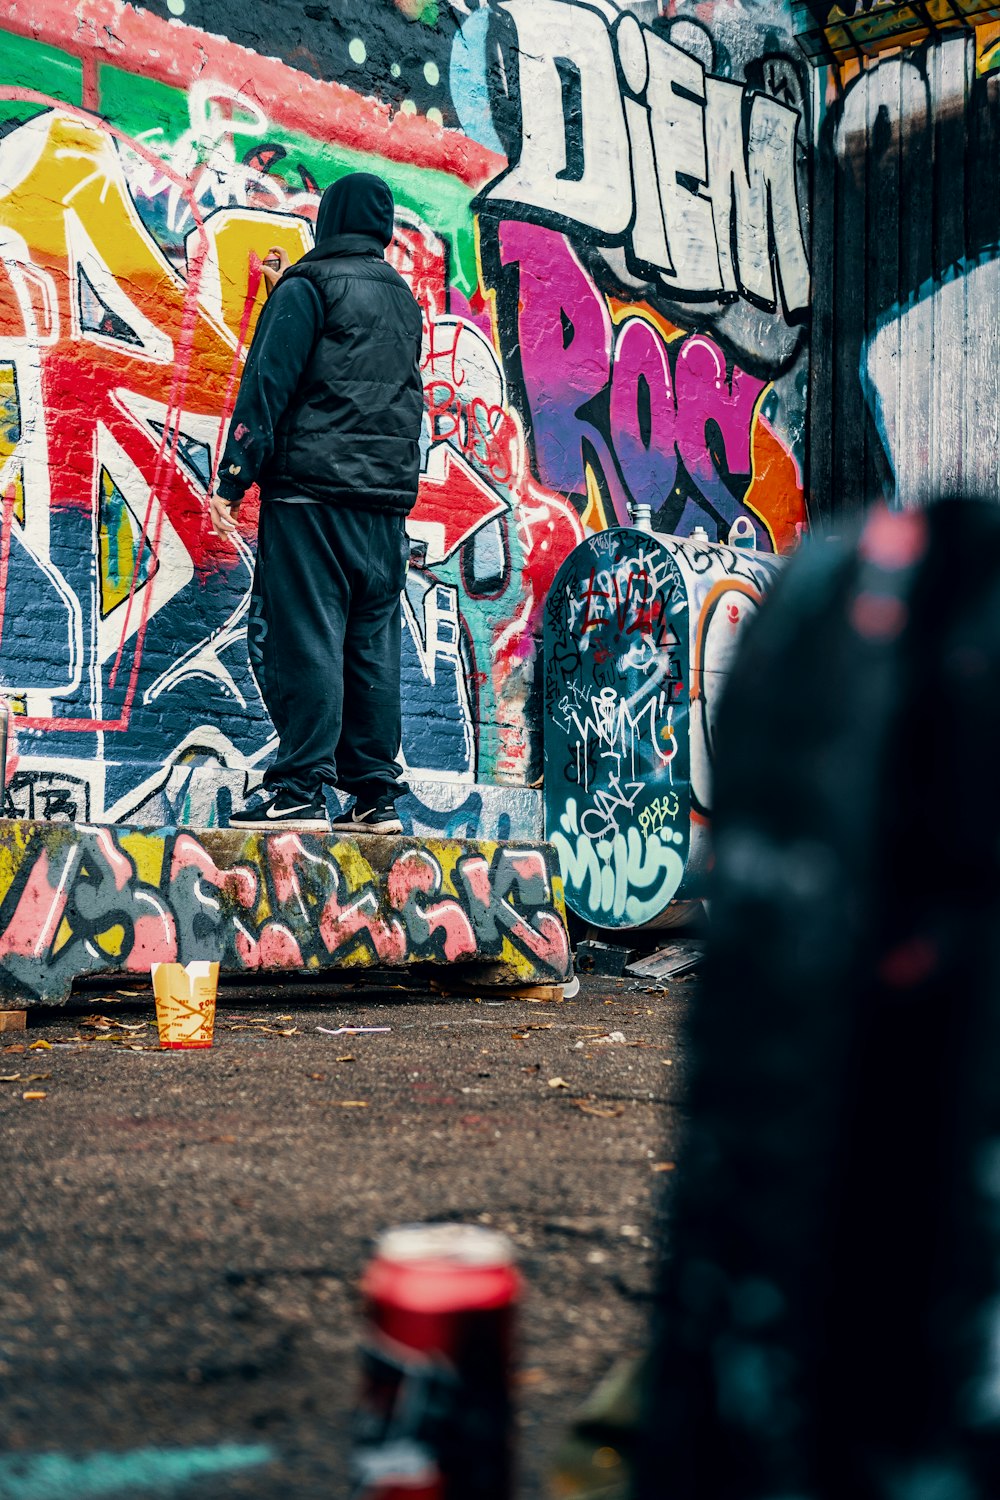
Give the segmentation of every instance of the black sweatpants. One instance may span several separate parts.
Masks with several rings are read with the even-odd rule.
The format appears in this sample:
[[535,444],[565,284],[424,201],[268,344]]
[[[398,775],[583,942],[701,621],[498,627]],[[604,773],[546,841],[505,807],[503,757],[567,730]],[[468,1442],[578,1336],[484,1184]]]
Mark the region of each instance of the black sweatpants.
[[283,787],[306,801],[320,797],[324,782],[366,801],[402,791],[397,757],[401,740],[400,677],[401,617],[400,594],[405,582],[408,548],[403,516],[267,499],[261,506],[248,635],[251,666],[279,740],[278,754],[263,779],[269,788]]

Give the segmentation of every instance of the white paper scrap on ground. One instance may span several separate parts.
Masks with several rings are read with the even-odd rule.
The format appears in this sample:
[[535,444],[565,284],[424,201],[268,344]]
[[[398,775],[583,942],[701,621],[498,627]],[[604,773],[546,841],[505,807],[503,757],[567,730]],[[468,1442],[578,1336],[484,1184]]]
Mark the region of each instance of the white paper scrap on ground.
[[326,1028],[322,1026],[317,1026],[317,1031],[331,1036],[344,1035],[353,1035],[391,1032],[391,1027],[356,1027],[346,1026],[335,1029]]

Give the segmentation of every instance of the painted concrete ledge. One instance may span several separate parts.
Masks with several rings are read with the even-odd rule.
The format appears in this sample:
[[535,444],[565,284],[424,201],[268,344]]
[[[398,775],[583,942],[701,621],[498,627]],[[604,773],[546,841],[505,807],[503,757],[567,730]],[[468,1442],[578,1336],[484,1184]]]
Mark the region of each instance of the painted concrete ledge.
[[560,983],[572,972],[562,884],[555,852],[545,844],[373,837],[353,839],[288,832],[259,835],[230,830],[145,829],[0,819],[0,1003],[10,1006],[65,1002],[74,978],[96,974],[147,974],[153,961],[218,960],[228,971],[281,970],[313,971],[413,964],[467,964],[477,984]]

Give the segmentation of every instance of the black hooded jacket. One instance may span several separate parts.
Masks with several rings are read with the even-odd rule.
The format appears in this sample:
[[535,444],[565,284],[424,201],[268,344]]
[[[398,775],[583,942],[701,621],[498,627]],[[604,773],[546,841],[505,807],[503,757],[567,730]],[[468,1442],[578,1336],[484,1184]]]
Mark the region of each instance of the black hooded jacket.
[[299,498],[362,509],[407,513],[416,501],[423,402],[420,363],[422,323],[420,309],[405,283],[383,257],[393,231],[393,198],[382,179],[358,172],[340,180],[324,192],[317,219],[315,247],[282,276],[263,309],[249,350],[219,475],[219,494],[236,501],[256,481],[264,499]]

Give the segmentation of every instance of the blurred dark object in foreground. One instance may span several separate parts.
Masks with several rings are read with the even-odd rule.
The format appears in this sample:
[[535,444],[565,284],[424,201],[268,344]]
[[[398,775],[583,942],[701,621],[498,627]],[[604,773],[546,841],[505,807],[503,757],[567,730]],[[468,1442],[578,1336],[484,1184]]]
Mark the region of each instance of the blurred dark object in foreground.
[[873,512],[853,543],[811,544],[795,559],[746,636],[719,720],[716,762],[716,871],[705,987],[692,1017],[690,1127],[673,1206],[671,1252],[660,1303],[644,1470],[635,1492],[643,1500],[977,1500],[1000,1496],[1000,607],[1000,509],[977,501],[947,501],[926,512]]

